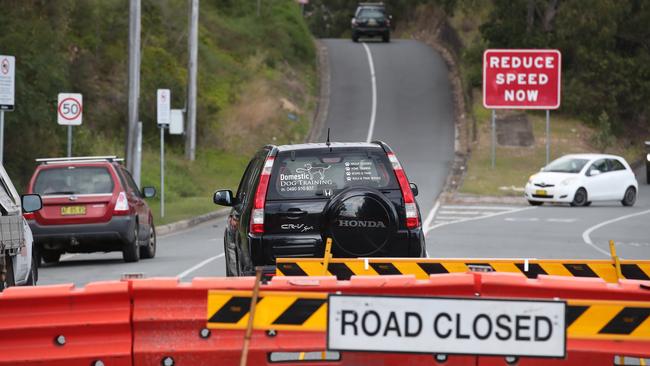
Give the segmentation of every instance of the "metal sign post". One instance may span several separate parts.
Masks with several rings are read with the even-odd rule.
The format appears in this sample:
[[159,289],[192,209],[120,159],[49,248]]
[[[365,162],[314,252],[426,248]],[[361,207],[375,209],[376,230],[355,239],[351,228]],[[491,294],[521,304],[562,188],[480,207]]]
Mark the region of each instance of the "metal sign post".
[[72,155],[72,126],[70,125],[68,125],[67,130],[67,157],[71,157]]
[[495,168],[496,156],[496,111],[493,109],[491,113],[491,132],[492,136],[491,141],[491,166],[493,170]]
[[3,164],[4,138],[4,111],[14,111],[15,97],[15,56],[0,55],[0,164]]
[[546,165],[548,165],[550,161],[550,110],[547,109],[546,112]]
[[165,158],[164,149],[164,136],[165,124],[159,125],[160,129],[160,175],[161,197],[161,203],[160,210],[161,218],[164,217],[165,209],[165,199],[164,192],[165,194],[164,183],[164,156]]
[[169,125],[171,121],[171,93],[169,89],[157,89],[157,123],[160,130],[160,174],[161,196],[161,217],[164,217],[165,208],[164,191],[164,134],[165,130]]

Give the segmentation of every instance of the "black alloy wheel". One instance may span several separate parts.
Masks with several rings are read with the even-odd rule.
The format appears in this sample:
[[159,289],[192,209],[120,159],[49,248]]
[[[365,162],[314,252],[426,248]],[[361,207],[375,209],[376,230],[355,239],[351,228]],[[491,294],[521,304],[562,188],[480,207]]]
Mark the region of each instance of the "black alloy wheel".
[[634,205],[636,200],[636,189],[633,187],[628,187],[621,202],[623,206],[630,207]]
[[574,196],[574,198],[570,205],[576,207],[586,206],[588,202],[588,198],[587,191],[583,188],[579,188],[576,192]]

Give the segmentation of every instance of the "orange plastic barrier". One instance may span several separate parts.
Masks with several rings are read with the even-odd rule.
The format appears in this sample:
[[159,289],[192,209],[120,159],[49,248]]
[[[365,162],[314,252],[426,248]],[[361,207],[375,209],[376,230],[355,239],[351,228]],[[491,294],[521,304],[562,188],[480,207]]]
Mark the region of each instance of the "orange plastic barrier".
[[[79,290],[69,285],[28,288],[10,288],[0,295],[0,364],[97,365],[194,365],[205,364],[238,365],[243,341],[243,330],[207,329],[207,290],[252,290],[254,278],[198,278],[190,283],[179,283],[175,277],[90,284]],[[618,301],[632,304],[650,301],[650,289],[641,281],[622,281],[617,284],[608,284],[599,279],[586,279],[547,277],[532,279],[501,273],[458,273],[432,276],[425,280],[418,280],[411,276],[353,277],[348,281],[337,281],[335,277],[278,277],[260,287],[262,291],[306,291],[350,294],[544,299],[551,298]],[[333,366],[393,364],[424,365],[505,365],[509,364],[526,365],[612,365],[615,355],[650,358],[650,339],[635,341],[569,338],[567,342],[567,357],[563,359],[521,358],[515,360],[504,357],[348,352],[341,352],[338,358],[319,361],[303,357],[305,352],[319,353],[325,351],[326,336],[324,332],[306,331],[258,331],[253,332],[248,360],[248,365],[272,365],[280,361],[284,365],[329,365]],[[643,329],[650,326],[650,316],[641,320]],[[58,335],[66,337],[63,345],[56,344]]]
[[85,288],[77,289],[72,284],[42,287],[12,287],[5,290],[0,296],[0,365],[28,365],[32,364],[47,365],[132,365],[131,355],[130,297],[127,282],[101,282],[87,285]]

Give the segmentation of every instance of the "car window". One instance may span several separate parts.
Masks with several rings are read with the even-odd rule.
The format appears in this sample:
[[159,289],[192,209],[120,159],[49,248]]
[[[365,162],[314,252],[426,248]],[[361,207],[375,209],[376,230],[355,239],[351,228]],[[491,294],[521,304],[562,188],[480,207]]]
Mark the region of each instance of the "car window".
[[380,18],[384,18],[384,12],[382,9],[378,8],[362,8],[358,13],[357,17],[362,18],[373,18],[375,19]]
[[243,176],[236,196],[238,200],[243,201],[252,194],[251,190],[252,190],[263,165],[268,152],[267,150],[263,150],[258,152],[254,158],[250,161]]
[[626,170],[625,165],[624,167],[623,163],[616,159],[610,159],[610,166],[612,171],[617,171]]
[[85,167],[65,166],[67,167],[53,168],[40,170],[36,178],[34,185],[34,192],[45,196],[50,195],[108,194],[113,192],[114,184],[112,177],[107,168],[103,167]]
[[304,198],[327,198],[348,187],[357,186],[370,187],[378,189],[399,189],[391,166],[384,152],[369,153],[356,151],[324,153],[320,151],[298,151],[293,155],[289,153],[283,153],[279,155],[274,164],[269,192],[269,199]]
[[129,187],[134,193],[137,197],[142,197],[141,193],[131,174],[128,170],[125,169],[121,169],[125,177],[126,182]]
[[588,162],[588,159],[583,159],[563,157],[553,161],[542,170],[545,172],[550,172],[573,173],[579,173]]
[[607,163],[607,159],[600,159],[602,160],[598,160],[592,164],[589,170],[591,171],[594,170],[598,170],[602,173],[608,172],[609,170],[608,164]]

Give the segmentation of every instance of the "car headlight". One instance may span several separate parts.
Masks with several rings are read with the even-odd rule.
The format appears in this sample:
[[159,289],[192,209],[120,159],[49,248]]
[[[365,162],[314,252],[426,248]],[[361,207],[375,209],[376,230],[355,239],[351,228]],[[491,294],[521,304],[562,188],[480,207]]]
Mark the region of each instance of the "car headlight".
[[578,179],[576,178],[566,178],[560,183],[564,186],[567,186],[573,183]]
[[532,184],[532,181],[535,176],[535,174],[534,174],[530,176],[528,180],[528,184]]
[[647,154],[647,158],[646,156],[647,160],[648,161],[650,162],[650,154]]

